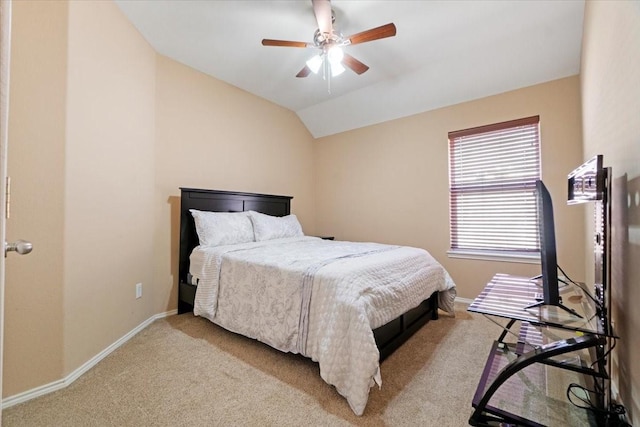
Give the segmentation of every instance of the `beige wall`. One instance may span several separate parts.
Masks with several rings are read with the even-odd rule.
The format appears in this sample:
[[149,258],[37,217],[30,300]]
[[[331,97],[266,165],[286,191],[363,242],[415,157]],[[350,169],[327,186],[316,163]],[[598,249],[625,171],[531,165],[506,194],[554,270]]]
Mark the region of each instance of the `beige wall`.
[[[66,140],[65,167],[64,277],[64,374],[68,374],[154,314],[164,311],[153,305],[155,290],[152,281],[154,213],[153,209],[154,167],[155,52],[112,2],[85,2],[71,1],[69,5]],[[135,285],[138,281],[143,283],[143,297],[135,300]]]
[[449,248],[448,171],[448,132],[524,117],[541,115],[542,176],[554,199],[559,264],[576,280],[584,279],[584,258],[579,254],[574,254],[573,248],[583,246],[585,240],[582,226],[584,219],[581,210],[566,206],[566,174],[582,162],[579,78],[575,76],[543,84],[320,139],[315,146],[317,222],[318,232],[346,240],[365,240],[412,245],[427,249],[449,270],[458,287],[458,296],[471,299],[476,296],[489,279],[497,272],[527,275],[539,274],[539,265],[448,258],[446,253]]
[[[9,239],[30,238],[36,247],[30,256],[8,258],[5,309],[4,397],[10,396],[62,379],[153,315],[176,309],[177,219],[178,187],[186,186],[294,195],[292,207],[308,233],[314,232],[313,180],[313,139],[294,113],[157,55],[112,2],[14,1],[13,24],[9,172],[13,177],[13,215],[7,226]],[[143,297],[135,300],[135,283],[143,282]]]
[[67,33],[68,5],[63,2],[22,2],[13,2],[11,77],[10,97],[8,173],[12,178],[12,206],[11,217],[7,222],[7,241],[22,239],[31,240],[35,248],[29,256],[9,256],[6,261],[4,357],[3,370],[3,394],[7,396],[57,380],[63,375],[63,274],[65,147],[66,132],[65,125],[67,66]]
[[[613,357],[615,385],[634,422],[640,420],[640,313],[638,306],[640,298],[640,196],[640,1],[591,1],[586,3],[581,78],[583,105],[582,109],[584,128],[584,158],[589,158],[596,154],[604,154],[605,165],[612,167],[613,176],[612,225],[612,273],[613,315],[616,331],[621,337]],[[592,260],[592,253],[587,253],[588,262]]]
[[187,67],[158,54],[157,62],[156,135],[156,174],[155,205],[156,219],[155,242],[156,253],[154,282],[161,286],[162,292],[157,294],[157,307],[164,310],[175,308],[177,301],[177,265],[179,229],[179,187],[188,187],[287,195],[292,196],[292,212],[298,216],[305,232],[311,235],[314,231],[315,215],[313,201],[313,138],[294,113]]

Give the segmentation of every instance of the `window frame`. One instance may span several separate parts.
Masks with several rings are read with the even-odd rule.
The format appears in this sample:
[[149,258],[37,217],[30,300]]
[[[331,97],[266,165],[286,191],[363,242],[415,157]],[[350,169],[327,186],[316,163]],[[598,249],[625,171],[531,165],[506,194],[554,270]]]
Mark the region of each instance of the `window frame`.
[[[450,244],[447,253],[450,258],[459,258],[528,263],[539,263],[539,243],[537,233],[537,218],[535,214],[535,179],[541,179],[541,146],[540,115],[528,117],[456,131],[448,132],[449,158],[449,230]],[[496,246],[484,248],[460,246],[460,228],[463,223],[458,212],[460,203],[459,198],[463,195],[472,195],[481,192],[487,193],[506,194],[515,187],[526,192],[533,191],[533,213],[531,213],[531,201],[522,204],[529,210],[526,218],[529,222],[532,214],[535,225],[535,247],[520,250],[516,247],[507,249]],[[504,181],[506,185],[500,185],[500,180],[488,185],[484,184],[473,184],[465,185],[458,182],[454,184],[455,179],[460,180],[460,163],[454,164],[456,156],[456,149],[460,150],[465,138],[478,138],[479,135],[492,133],[496,135],[525,126],[529,128],[535,125],[535,165],[532,171],[536,174],[525,177],[515,182]],[[497,146],[505,139],[498,139],[495,145]],[[530,240],[532,235],[530,230],[527,235]]]

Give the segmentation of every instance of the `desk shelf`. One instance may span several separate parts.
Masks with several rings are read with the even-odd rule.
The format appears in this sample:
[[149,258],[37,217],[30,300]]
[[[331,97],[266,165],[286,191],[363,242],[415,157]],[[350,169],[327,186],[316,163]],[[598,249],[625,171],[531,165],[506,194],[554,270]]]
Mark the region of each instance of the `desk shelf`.
[[[564,389],[551,389],[552,382],[547,379],[549,375],[558,376],[557,370],[549,370],[544,363],[538,363],[529,356],[528,360],[516,354],[517,344],[508,344],[495,341],[490,352],[472,402],[475,411],[470,420],[470,425],[481,426],[507,424],[534,427],[544,426],[543,421],[553,425],[584,425],[584,420],[589,417],[581,409],[574,407],[564,399]],[[536,421],[528,419],[532,414],[536,414]],[[556,347],[555,351],[573,351]],[[565,418],[569,414],[569,420]]]
[[[528,278],[497,274],[469,307],[468,311],[483,314],[489,318],[493,316],[509,319],[501,335],[493,344],[472,402],[474,411],[468,422],[475,426],[485,426],[509,424],[537,427],[543,425],[522,415],[531,401],[526,393],[546,394],[546,374],[548,367],[580,373],[600,381],[608,381],[609,377],[601,362],[591,366],[583,361],[592,352],[602,356],[608,347],[608,336],[602,332],[594,310],[583,297],[577,298],[567,294],[568,305],[580,315],[573,315],[555,307],[526,309],[535,299],[535,294],[540,288]],[[571,405],[559,396],[543,409],[551,411],[550,407],[558,404]],[[507,337],[517,338],[515,343],[506,342]],[[520,330],[515,330],[516,324]]]

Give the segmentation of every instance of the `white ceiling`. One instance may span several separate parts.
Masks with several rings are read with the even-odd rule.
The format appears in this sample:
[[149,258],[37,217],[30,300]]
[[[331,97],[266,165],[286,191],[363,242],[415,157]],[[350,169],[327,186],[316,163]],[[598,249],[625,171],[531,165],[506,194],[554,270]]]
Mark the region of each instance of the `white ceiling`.
[[158,52],[221,80],[296,112],[314,137],[325,136],[572,75],[579,74],[584,0],[476,1],[398,1],[332,0],[336,18],[335,26],[346,36],[392,22],[397,26],[397,36],[346,47],[347,52],[370,67],[366,73],[357,75],[350,70],[331,80],[331,92],[321,74],[300,78],[294,77],[316,51],[312,49],[261,46],[262,38],[311,42],[317,25],[310,0],[215,0],[115,0],[132,23]]

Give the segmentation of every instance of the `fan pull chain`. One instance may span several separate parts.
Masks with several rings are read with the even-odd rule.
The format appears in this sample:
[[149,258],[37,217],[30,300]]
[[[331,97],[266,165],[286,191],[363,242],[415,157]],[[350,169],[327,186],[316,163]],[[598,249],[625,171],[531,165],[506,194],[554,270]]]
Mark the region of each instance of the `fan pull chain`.
[[328,93],[331,94],[331,78],[330,65],[325,55],[323,65],[323,79],[327,80],[327,85]]

